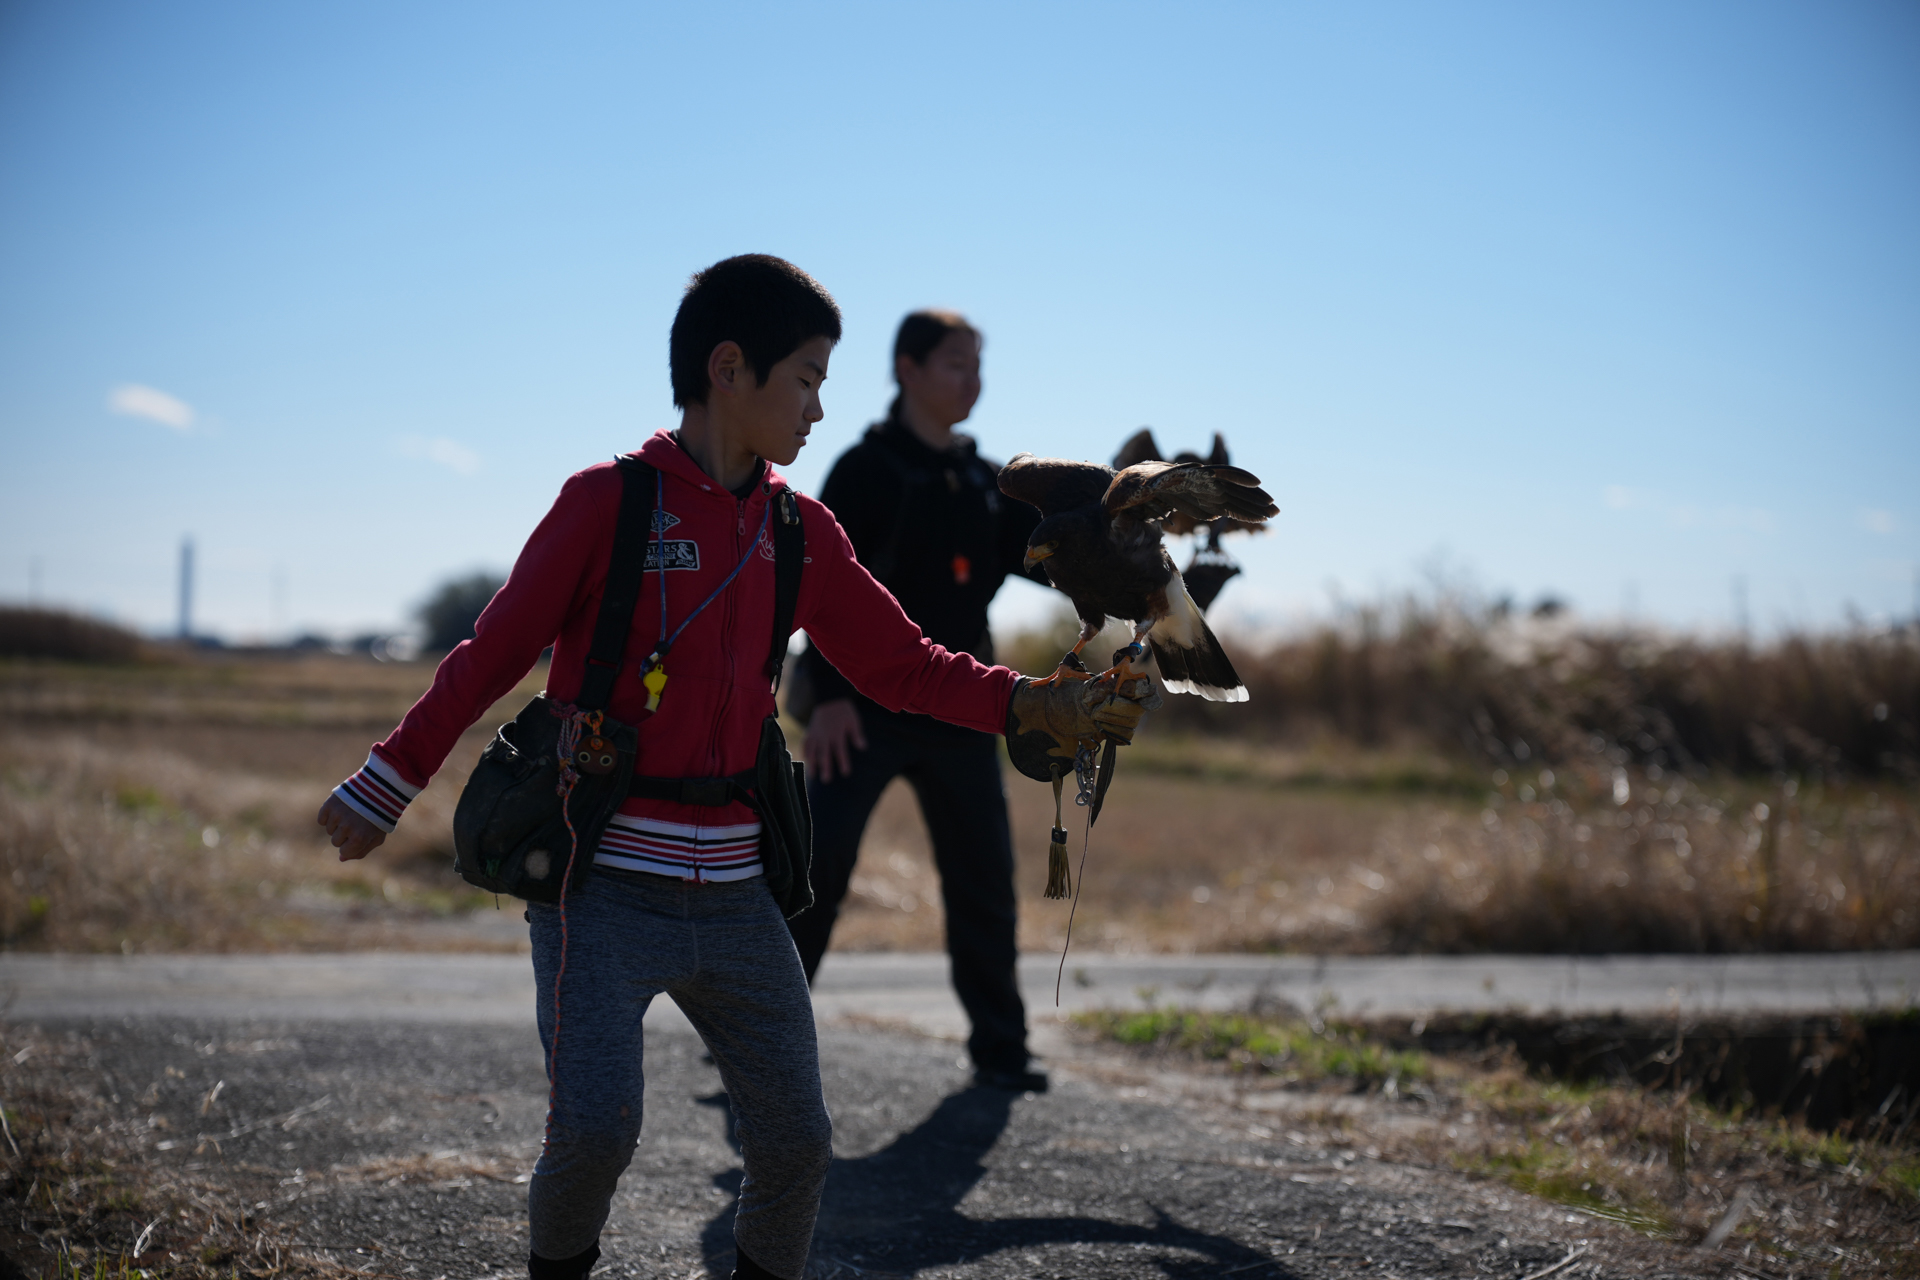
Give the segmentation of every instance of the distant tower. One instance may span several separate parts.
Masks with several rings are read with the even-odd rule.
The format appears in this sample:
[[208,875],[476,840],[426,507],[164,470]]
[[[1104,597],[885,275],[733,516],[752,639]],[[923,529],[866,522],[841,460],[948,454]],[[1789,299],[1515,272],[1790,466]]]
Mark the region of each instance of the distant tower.
[[179,573],[179,638],[184,642],[192,639],[192,623],[191,619],[194,559],[193,540],[189,537],[182,540]]

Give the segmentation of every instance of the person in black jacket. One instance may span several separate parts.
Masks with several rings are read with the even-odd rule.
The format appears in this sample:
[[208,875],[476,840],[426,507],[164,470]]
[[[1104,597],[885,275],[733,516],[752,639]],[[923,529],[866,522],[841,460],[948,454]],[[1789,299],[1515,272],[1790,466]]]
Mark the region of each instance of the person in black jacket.
[[[811,647],[801,660],[814,697],[805,744],[814,835],[812,875],[816,904],[788,923],[810,982],[826,950],[871,811],[892,778],[903,775],[914,789],[930,832],[942,885],[952,982],[973,1026],[968,1044],[978,1084],[1017,1090],[1045,1090],[1048,1078],[1030,1062],[1023,1002],[1017,984],[1012,844],[995,738],[915,714],[889,712],[860,694]],[[843,526],[859,559],[935,643],[993,662],[987,607],[1008,574],[1022,574],[1027,540],[1039,519],[1037,510],[998,493],[998,464],[979,457],[973,439],[952,429],[969,416],[980,393],[980,335],[962,316],[931,310],[909,314],[899,328],[893,353],[899,391],[887,416],[836,461],[819,496]]]

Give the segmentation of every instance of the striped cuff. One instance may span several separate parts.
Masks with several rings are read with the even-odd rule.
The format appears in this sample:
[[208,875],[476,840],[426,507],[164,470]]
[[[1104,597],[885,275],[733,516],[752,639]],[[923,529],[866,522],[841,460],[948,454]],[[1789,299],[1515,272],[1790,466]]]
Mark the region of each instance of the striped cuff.
[[366,765],[334,789],[333,794],[349,807],[384,831],[391,833],[410,801],[417,796],[422,788],[413,786],[400,777],[394,769],[376,754],[370,753]]

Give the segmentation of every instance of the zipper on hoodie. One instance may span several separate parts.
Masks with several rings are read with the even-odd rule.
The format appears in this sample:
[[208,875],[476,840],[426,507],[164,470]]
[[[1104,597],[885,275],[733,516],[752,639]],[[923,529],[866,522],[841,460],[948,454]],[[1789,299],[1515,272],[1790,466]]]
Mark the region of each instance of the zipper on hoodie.
[[[730,709],[735,673],[735,648],[734,637],[736,617],[735,599],[747,575],[743,574],[726,593],[722,603],[723,612],[720,645],[726,676],[721,704],[715,719],[716,726],[725,726]],[[736,561],[744,554],[742,545],[745,531],[745,500],[736,498],[736,539],[732,552]],[[709,757],[709,773],[718,773],[720,765],[721,734],[716,734],[710,746]]]

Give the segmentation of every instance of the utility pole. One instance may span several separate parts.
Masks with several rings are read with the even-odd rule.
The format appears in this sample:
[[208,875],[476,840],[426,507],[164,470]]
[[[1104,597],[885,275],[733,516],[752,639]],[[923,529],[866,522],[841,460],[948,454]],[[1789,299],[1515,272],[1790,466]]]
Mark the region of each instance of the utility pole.
[[1747,581],[1743,574],[1735,574],[1732,580],[1732,592],[1736,629],[1743,645],[1750,641],[1750,619],[1748,603]]
[[189,643],[192,639],[192,602],[194,555],[193,539],[189,536],[182,539],[179,572],[179,640]]

